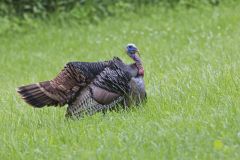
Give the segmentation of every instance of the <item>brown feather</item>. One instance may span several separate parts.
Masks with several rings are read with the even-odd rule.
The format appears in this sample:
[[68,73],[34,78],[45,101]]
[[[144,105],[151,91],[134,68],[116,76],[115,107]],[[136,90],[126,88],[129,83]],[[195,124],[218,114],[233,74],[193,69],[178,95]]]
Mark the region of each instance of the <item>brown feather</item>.
[[108,91],[99,87],[95,86],[93,86],[92,88],[91,86],[92,98],[95,100],[99,103],[103,105],[108,104],[109,104],[119,97],[120,95],[116,93]]
[[26,102],[35,107],[40,107],[53,105],[55,106],[59,105],[62,106],[70,102],[75,99],[75,97],[82,89],[88,85],[96,75],[91,74],[93,73],[97,73],[102,71],[109,63],[103,62],[96,63],[80,62],[69,62],[64,68],[55,78],[49,81],[40,82],[35,84],[28,85],[19,87],[17,91]]
[[56,100],[53,99],[49,97],[42,91],[40,86],[38,85],[40,84],[30,84],[32,85],[23,86],[19,87],[17,91],[21,96],[23,100],[34,107],[36,107],[40,108],[46,105],[53,105],[57,103]]

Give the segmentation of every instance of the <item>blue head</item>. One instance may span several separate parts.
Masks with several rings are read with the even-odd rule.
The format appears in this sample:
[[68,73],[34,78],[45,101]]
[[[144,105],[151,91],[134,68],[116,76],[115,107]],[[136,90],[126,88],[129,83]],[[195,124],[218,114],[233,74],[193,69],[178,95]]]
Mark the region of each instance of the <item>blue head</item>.
[[139,55],[139,51],[135,44],[128,44],[125,49],[126,53],[135,61],[137,68],[138,66],[139,71],[139,75],[142,75],[143,77],[144,71],[141,60]]
[[131,55],[139,52],[139,51],[135,44],[128,44],[126,47],[126,51],[129,56],[131,57]]
[[135,44],[130,43],[130,44],[127,45],[125,49],[126,53],[136,62],[141,61],[139,55],[139,51]]

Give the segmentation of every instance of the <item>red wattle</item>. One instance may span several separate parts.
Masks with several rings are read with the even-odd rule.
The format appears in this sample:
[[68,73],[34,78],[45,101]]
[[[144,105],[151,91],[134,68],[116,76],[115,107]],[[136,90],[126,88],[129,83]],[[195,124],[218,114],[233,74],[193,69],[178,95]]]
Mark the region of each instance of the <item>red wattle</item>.
[[138,71],[138,75],[143,76],[144,76],[144,69],[142,68],[141,67]]

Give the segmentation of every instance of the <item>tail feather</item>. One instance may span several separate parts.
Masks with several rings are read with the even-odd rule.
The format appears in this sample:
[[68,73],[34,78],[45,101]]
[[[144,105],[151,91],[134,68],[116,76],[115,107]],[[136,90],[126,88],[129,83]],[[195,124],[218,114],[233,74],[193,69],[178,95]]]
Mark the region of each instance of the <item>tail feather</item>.
[[25,89],[30,90],[39,88],[38,87],[38,85],[36,84],[29,84],[31,85],[22,86],[17,89],[21,91],[22,90],[27,90]]
[[41,85],[48,84],[49,84],[49,81],[46,81],[46,83],[43,82],[42,81],[40,86],[37,82],[37,84],[32,84],[24,86],[19,87],[17,90],[17,91],[21,96],[22,99],[27,103],[33,106],[34,107],[40,108],[46,106],[53,105],[57,105],[58,103],[58,102],[50,97],[46,94],[41,86]]

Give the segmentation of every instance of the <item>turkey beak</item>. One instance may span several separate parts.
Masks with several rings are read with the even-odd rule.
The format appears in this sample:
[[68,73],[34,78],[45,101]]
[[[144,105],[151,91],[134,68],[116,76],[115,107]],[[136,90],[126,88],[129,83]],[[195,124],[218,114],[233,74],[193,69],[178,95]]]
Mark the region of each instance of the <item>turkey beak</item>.
[[136,53],[140,58],[141,56],[139,50],[137,50]]

